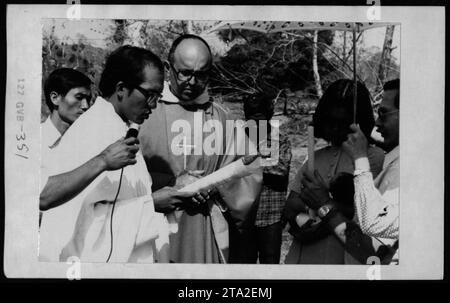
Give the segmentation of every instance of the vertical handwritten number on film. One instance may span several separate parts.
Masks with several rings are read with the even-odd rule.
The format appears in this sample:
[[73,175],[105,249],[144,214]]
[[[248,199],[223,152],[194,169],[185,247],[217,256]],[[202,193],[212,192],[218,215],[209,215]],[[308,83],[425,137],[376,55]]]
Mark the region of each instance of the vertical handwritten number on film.
[[18,79],[17,88],[17,92],[18,94],[23,96],[25,93],[25,83],[24,85],[25,79]]
[[26,136],[25,133],[22,132],[19,137],[18,133],[17,135],[16,133],[16,140],[18,141],[25,140]]
[[[16,118],[20,125],[20,129],[19,133],[15,135],[17,143],[16,147],[18,151],[24,153],[28,153],[29,148],[25,142],[26,140],[26,135],[23,129],[24,129],[23,125],[24,119],[24,101],[19,99],[16,104]],[[21,78],[17,80],[17,93],[20,97],[25,95],[25,78]],[[23,158],[28,159],[28,157],[20,153],[14,154]]]

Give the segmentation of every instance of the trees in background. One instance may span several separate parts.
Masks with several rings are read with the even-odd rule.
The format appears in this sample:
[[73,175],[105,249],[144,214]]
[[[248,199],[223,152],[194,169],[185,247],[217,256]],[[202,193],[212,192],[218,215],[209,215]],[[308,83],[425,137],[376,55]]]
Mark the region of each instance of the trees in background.
[[[245,30],[225,30],[218,33],[221,39],[227,43],[238,41],[228,52],[225,56],[217,60],[211,84],[212,91],[220,94],[231,100],[240,101],[254,97],[259,97],[275,99],[284,98],[286,94],[291,94],[297,91],[303,91],[308,95],[315,97],[320,93],[320,85],[317,87],[317,77],[324,77],[335,69],[324,56],[324,45],[332,45],[334,31],[328,31],[316,32],[318,44],[313,43],[314,32],[310,31],[286,32],[267,34]],[[314,74],[312,66],[315,60],[316,71]]]
[[[308,113],[329,84],[340,78],[352,78],[352,52],[353,48],[351,34],[337,31],[295,31],[264,34],[255,31],[228,29],[209,36],[205,37],[213,50],[215,63],[210,86],[212,93],[227,101],[241,101],[259,98],[271,98],[279,109],[286,114],[293,113]],[[105,47],[94,47],[86,36],[77,33],[74,37],[55,37],[55,24],[47,25],[43,35],[42,57],[43,79],[53,70],[60,67],[71,67],[86,73],[97,85],[107,55],[118,46],[129,44],[150,49],[162,58],[166,59],[172,41],[179,35],[185,33],[200,34],[216,24],[211,22],[199,22],[179,20],[107,20],[109,25],[104,31]],[[386,28],[385,42],[382,48],[377,47],[361,48],[361,35],[358,35],[357,56],[357,70],[359,79],[363,81],[371,92],[375,103],[381,98],[381,89],[384,82],[399,75],[399,66],[391,56],[394,25]],[[43,114],[49,114],[43,101]]]
[[[102,48],[92,46],[87,37],[79,33],[74,37],[70,37],[66,36],[61,38],[55,36],[55,25],[52,25],[49,30],[43,34],[42,56],[42,86],[45,80],[54,69],[65,67],[75,69],[86,74],[91,79],[94,84],[98,84],[106,55],[108,51]],[[43,122],[50,113],[45,101],[45,97],[42,93],[41,100],[41,119]],[[93,85],[94,95],[98,94],[97,85]]]
[[385,78],[386,79],[389,72],[390,65],[391,61],[392,43],[395,26],[391,25],[386,27],[386,31],[385,36],[383,47],[382,49],[380,61],[378,69],[378,77],[380,80],[380,82],[384,83]]
[[122,45],[128,44],[149,49],[159,56],[163,59],[167,58],[168,52],[173,40],[180,35],[189,33],[199,35],[204,31],[212,27],[216,23],[206,22],[199,22],[188,20],[114,20],[110,26],[109,33],[106,37],[108,49],[114,49]]
[[[391,55],[393,49],[392,42],[395,26],[393,25],[386,28],[384,41],[383,45],[370,47],[364,46],[362,42],[363,34],[357,34],[357,74],[360,81],[364,82],[371,94],[374,104],[378,104],[381,101],[383,84],[387,81],[399,77],[400,68],[395,59]],[[352,67],[353,65],[353,48],[351,36],[352,34],[348,32],[341,32],[336,34],[336,38],[331,47],[329,55],[327,56],[334,66],[340,66],[335,70],[337,71],[336,78],[342,77],[351,78],[353,73]]]

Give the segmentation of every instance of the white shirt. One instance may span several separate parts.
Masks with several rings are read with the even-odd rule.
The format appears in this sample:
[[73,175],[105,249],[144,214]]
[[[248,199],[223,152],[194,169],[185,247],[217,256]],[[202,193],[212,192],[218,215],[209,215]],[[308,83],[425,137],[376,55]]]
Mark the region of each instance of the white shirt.
[[398,146],[385,156],[382,172],[373,180],[368,163],[367,158],[361,158],[356,160],[355,165],[355,170],[365,171],[354,178],[355,186],[355,205],[357,220],[362,231],[366,234],[375,237],[398,240],[399,234],[399,148]]
[[41,181],[40,186],[41,192],[48,180],[48,170],[49,164],[52,160],[51,154],[53,149],[57,146],[61,138],[61,134],[54,125],[49,116],[46,121],[41,124],[41,168],[40,172],[41,176]]
[[[87,262],[105,262],[111,247],[109,230],[111,208],[121,180],[120,193],[117,199],[114,215],[113,228],[114,243],[111,262],[153,262],[155,256],[153,250],[155,240],[158,236],[162,215],[155,213],[151,192],[152,181],[140,150],[136,155],[137,164],[124,167],[122,179],[120,170],[102,172],[86,189],[66,203],[45,212],[41,225],[40,260],[45,261],[66,261],[69,256],[76,256]],[[56,175],[75,169],[103,151],[107,146],[113,143],[125,135],[128,128],[115,111],[111,103],[99,97],[91,108],[73,123],[63,136],[53,157],[49,171],[49,175]]]

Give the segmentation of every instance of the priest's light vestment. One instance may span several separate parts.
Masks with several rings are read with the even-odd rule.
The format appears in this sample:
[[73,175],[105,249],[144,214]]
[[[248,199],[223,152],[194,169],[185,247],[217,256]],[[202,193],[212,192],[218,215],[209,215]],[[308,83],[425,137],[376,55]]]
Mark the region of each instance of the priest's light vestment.
[[[189,108],[181,106],[177,97],[173,95],[166,82],[162,98],[152,116],[141,127],[139,138],[143,154],[154,183],[153,190],[168,186],[175,185],[177,178],[187,171],[204,170],[203,177],[242,157],[238,152],[245,142],[242,137],[237,139],[236,132],[227,132],[226,120],[232,118],[224,107],[212,101],[206,91],[196,99],[197,106]],[[249,213],[255,207],[260,194],[262,179],[262,169],[249,176],[218,186],[219,194],[209,200],[203,207],[195,209],[179,210],[169,214],[177,223],[170,233],[170,262],[181,263],[228,263],[230,252],[229,233],[231,229],[238,230],[247,222]],[[220,152],[208,155],[202,147],[207,138],[211,139],[211,135],[215,139],[211,146],[219,145]],[[211,128],[209,132],[202,132],[205,123],[210,120],[215,120],[222,125],[222,135]],[[189,124],[188,130],[176,127],[181,120],[181,125]],[[174,148],[180,148],[182,153],[174,152]]]

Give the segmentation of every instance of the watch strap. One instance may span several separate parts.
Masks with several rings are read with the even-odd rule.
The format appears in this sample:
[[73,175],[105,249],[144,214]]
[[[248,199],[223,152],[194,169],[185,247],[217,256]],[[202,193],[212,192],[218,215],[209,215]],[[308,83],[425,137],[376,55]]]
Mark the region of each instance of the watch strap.
[[363,170],[355,169],[357,170],[354,170],[353,176],[356,177],[363,174],[369,173],[371,171]]
[[339,225],[347,221],[345,217],[336,209],[332,209],[323,219],[322,217],[322,221],[327,224],[328,227],[333,231]]

